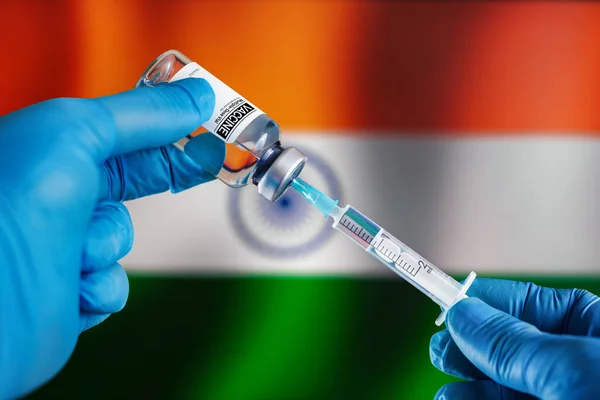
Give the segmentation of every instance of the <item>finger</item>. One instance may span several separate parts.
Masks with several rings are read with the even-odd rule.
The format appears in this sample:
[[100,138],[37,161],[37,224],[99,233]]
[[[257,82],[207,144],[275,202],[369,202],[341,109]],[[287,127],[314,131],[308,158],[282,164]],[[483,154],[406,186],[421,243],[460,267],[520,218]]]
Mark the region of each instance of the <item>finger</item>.
[[[100,153],[106,160],[111,156],[120,155],[139,150],[163,146],[177,141],[194,131],[210,117],[214,109],[215,99],[213,90],[205,80],[193,78],[162,85],[152,88],[139,88],[114,95],[91,100],[104,108],[113,124],[115,132],[115,142],[110,144],[97,143],[103,149]],[[106,124],[105,115],[98,118],[97,123],[101,125]]]
[[132,248],[134,235],[133,232],[133,227],[130,215],[127,209],[123,204],[113,201],[100,203],[94,211],[88,231],[84,246],[82,265],[82,271],[93,271],[112,266],[120,259],[124,257]]
[[115,264],[111,267],[83,274],[80,283],[80,310],[87,313],[96,314],[116,313],[121,310],[125,306],[129,292],[129,282],[125,271],[119,264]]
[[579,363],[587,363],[599,350],[590,346],[597,339],[584,339],[569,335],[552,335],[540,332],[536,327],[491,307],[477,298],[467,298],[457,303],[449,310],[446,321],[449,331],[460,350],[475,366],[494,381],[518,391],[545,398],[567,393],[573,388],[569,387],[578,376],[574,371],[581,369]]
[[453,340],[448,330],[445,329],[432,336],[430,343],[430,358],[433,365],[441,371],[459,378],[469,380],[483,380],[489,378],[473,365],[462,353]]
[[144,150],[109,159],[104,165],[104,176],[101,180],[100,198],[121,201],[129,200],[170,190],[175,193],[212,180],[223,164],[225,153],[225,143],[210,132],[193,138],[186,147],[186,153],[189,147],[194,150],[193,160],[175,147],[170,145],[158,148]]
[[476,381],[474,382],[458,382],[449,384],[442,387],[435,396],[435,400],[479,400],[483,399],[490,400],[527,400],[534,399],[534,397],[513,390],[502,386],[492,381]]
[[[540,287],[531,283],[524,283],[512,281],[480,278],[476,280],[469,290],[468,295],[479,298],[491,306],[532,324],[542,331],[553,333],[567,333],[577,335],[598,335],[600,331],[599,327],[600,317],[598,303],[598,297],[586,291],[578,290],[562,290]],[[486,375],[477,369],[462,353],[454,341],[444,333],[439,333],[432,337],[430,348],[430,357],[434,365],[439,369],[449,374],[465,379],[486,379]]]
[[[88,218],[81,218],[79,213],[68,212],[74,207],[92,210],[93,204],[99,197],[99,166],[111,157],[142,149],[161,147],[174,142],[192,132],[208,119],[214,108],[214,94],[207,82],[201,79],[186,79],[170,84],[165,84],[155,88],[140,88],[112,96],[95,99],[55,99],[36,104],[3,117],[0,122],[7,135],[0,135],[0,146],[13,149],[11,155],[0,160],[0,177],[10,171],[11,178],[6,181],[20,191],[25,186],[36,199],[41,199],[46,208],[67,212],[65,220],[67,226],[81,228],[66,219],[72,218],[84,228]],[[24,136],[34,145],[24,147],[20,145]]]
[[598,297],[584,290],[576,289],[557,289],[541,287],[534,284],[514,281],[479,278],[474,281],[467,294],[471,297],[476,297],[493,307],[531,324],[544,332],[555,333],[567,333],[577,335],[587,335],[596,336],[600,335],[600,303]]

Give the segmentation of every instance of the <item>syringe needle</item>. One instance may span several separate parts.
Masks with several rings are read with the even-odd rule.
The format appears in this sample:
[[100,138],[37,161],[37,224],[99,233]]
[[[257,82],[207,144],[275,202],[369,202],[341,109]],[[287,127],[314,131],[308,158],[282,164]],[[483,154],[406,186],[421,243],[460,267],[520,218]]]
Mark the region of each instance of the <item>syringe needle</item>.
[[292,182],[291,186],[303,196],[308,201],[324,214],[325,218],[338,214],[341,210],[337,205],[339,201],[330,198],[300,178],[295,178]]
[[330,198],[301,179],[297,178],[292,182],[292,187],[327,217],[332,217],[334,221],[332,226],[344,234],[393,271],[408,281],[442,307],[443,311],[436,321],[437,326],[444,322],[447,310],[460,300],[466,297],[466,292],[476,276],[475,272],[470,273],[464,284],[458,282],[436,267],[354,208],[348,205],[342,209],[337,206],[338,201]]

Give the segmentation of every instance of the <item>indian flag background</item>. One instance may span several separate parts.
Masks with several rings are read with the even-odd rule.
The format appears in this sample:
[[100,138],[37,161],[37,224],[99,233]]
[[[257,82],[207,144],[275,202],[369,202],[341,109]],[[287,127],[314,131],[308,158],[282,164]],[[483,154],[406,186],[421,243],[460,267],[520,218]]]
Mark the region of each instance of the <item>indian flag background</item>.
[[[305,179],[367,215],[458,280],[474,270],[481,276],[528,280],[555,287],[583,287],[600,294],[600,36],[600,5],[589,2],[543,2],[241,1],[237,2],[110,0],[27,1],[5,0],[0,5],[0,40],[2,51],[0,114],[52,97],[105,95],[129,89],[153,58],[171,48],[182,51],[267,112],[283,127],[283,144],[296,146],[310,156]],[[130,274],[131,292],[127,309],[82,336],[72,360],[60,375],[30,398],[152,398],[265,399],[366,398],[430,399],[450,379],[429,363],[428,345],[439,307],[332,229],[329,223],[292,193],[274,205],[261,198],[253,187],[233,191],[218,181],[175,195],[169,193],[128,203],[137,232],[133,251],[123,262]]]

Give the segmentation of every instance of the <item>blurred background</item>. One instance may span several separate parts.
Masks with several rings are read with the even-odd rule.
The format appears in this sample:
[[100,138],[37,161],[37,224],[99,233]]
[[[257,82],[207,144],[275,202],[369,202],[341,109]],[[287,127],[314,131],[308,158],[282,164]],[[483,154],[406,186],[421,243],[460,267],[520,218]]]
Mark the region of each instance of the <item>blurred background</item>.
[[[3,54],[0,72],[0,115],[51,97],[95,97],[130,89],[150,62],[167,49],[179,49],[264,110],[282,126],[284,144],[295,145],[310,155],[306,178],[330,194],[357,207],[445,271],[462,280],[471,269],[483,276],[525,280],[556,287],[582,287],[600,294],[600,141],[600,5],[590,2],[515,2],[269,1],[103,0],[33,1],[3,0],[0,4],[0,43]],[[275,205],[265,202],[252,187],[236,191],[216,181],[180,194],[165,194],[129,203],[136,228],[136,244],[124,263],[130,273],[131,291],[127,309],[82,335],[71,361],[57,377],[30,398],[200,398],[205,399],[432,398],[440,386],[453,380],[431,366],[427,347],[440,309],[417,290],[374,262],[291,193]]]

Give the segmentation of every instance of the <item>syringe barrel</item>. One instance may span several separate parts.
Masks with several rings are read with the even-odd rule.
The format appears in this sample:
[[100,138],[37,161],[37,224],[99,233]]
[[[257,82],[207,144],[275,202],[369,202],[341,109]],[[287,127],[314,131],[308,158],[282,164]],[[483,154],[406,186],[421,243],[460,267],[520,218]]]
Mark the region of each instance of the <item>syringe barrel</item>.
[[441,324],[444,320],[446,311],[458,301],[466,297],[466,291],[475,277],[473,273],[463,285],[446,274],[434,265],[351,206],[346,206],[334,219],[333,227],[340,231],[362,247],[370,254],[393,271],[405,279],[439,305],[444,311],[436,323]]
[[444,309],[449,308],[457,299],[458,295],[462,288],[461,284],[446,274],[424,258],[387,232],[383,228],[375,238],[371,247],[367,250],[371,255],[387,265],[391,269],[406,279],[429,297]]

